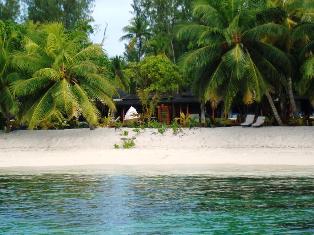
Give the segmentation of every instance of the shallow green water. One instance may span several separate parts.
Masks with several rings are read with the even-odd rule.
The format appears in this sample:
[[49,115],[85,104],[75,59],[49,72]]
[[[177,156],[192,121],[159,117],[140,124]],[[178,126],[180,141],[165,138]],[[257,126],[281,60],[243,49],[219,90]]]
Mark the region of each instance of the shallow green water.
[[222,177],[216,178],[212,176],[139,176],[117,175],[98,175],[44,174],[34,176],[0,175],[0,234],[314,234],[314,178],[302,177],[291,178],[269,177]]

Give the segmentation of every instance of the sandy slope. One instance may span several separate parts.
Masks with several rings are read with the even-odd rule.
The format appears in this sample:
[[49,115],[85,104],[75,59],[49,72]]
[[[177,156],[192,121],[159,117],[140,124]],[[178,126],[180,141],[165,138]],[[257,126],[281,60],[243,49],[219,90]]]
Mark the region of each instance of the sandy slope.
[[[57,166],[102,165],[191,165],[205,165],[228,164],[251,165],[285,165],[314,166],[314,127],[270,127],[257,129],[234,127],[233,128],[187,129],[177,135],[173,135],[172,130],[168,130],[164,135],[158,134],[156,130],[148,129],[137,134],[131,129],[116,130],[112,129],[99,129],[92,131],[85,129],[49,131],[19,131],[8,134],[0,133],[0,168],[8,167]],[[129,132],[129,137],[135,137],[136,148],[129,150],[116,150],[113,146],[121,143],[121,133],[125,130]]]

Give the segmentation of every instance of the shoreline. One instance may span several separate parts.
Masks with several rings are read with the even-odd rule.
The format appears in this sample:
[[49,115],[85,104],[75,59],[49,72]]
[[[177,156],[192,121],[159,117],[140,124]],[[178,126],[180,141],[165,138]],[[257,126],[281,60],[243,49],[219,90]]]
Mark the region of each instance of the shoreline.
[[[0,133],[0,169],[24,167],[65,167],[110,166],[195,166],[199,165],[208,166],[232,165],[244,168],[251,165],[256,166],[290,166],[307,167],[314,166],[314,150],[312,146],[314,139],[314,127],[267,127],[258,129],[234,127],[230,128],[186,129],[181,134],[173,135],[170,129],[164,135],[156,134],[157,130],[147,129],[139,134],[133,133],[133,129],[123,129],[119,130],[109,129],[99,129],[92,131],[85,129],[49,131],[19,131],[8,134]],[[135,149],[114,149],[114,143],[121,143],[121,133],[125,131],[129,132],[129,138],[135,137]]]

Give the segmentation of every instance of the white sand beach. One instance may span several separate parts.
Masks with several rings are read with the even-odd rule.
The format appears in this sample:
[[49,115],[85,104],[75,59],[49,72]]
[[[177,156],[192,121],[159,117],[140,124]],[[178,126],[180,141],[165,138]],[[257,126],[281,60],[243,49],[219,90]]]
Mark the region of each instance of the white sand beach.
[[[0,133],[0,168],[25,167],[53,167],[76,166],[92,166],[107,165],[126,166],[149,165],[237,165],[241,166],[256,165],[287,166],[314,166],[314,127],[268,127],[256,129],[250,128],[233,127],[227,128],[185,129],[175,136],[170,128],[163,136],[153,129],[142,130],[138,135],[131,129],[104,129],[100,128],[93,131],[86,129],[62,130],[18,131],[7,134]],[[128,138],[135,137],[135,149],[115,149],[114,144],[121,144],[122,131],[128,131]]]

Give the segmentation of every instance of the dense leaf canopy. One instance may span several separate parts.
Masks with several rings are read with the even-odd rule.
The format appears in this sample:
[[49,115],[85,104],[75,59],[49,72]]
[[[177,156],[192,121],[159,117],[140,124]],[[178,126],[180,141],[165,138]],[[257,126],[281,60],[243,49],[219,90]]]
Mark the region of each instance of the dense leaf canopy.
[[94,125],[98,123],[99,113],[95,105],[95,101],[99,101],[113,109],[115,108],[112,97],[116,91],[108,79],[101,74],[97,63],[97,59],[105,55],[99,45],[93,45],[83,48],[77,45],[75,39],[70,39],[68,34],[66,34],[62,25],[56,23],[41,26],[33,25],[29,25],[28,33],[24,41],[24,50],[15,54],[13,59],[13,63],[16,68],[24,73],[26,79],[22,79],[13,83],[12,90],[16,96],[31,101],[29,109],[25,115],[30,128],[34,128],[52,120],[61,122],[65,120],[77,119],[82,115],[90,124]]

